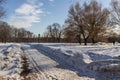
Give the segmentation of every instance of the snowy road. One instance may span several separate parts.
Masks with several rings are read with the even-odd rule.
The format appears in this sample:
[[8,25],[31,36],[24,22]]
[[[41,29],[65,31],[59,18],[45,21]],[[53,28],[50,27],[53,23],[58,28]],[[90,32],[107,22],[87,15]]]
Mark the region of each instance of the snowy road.
[[86,78],[84,78],[84,79],[77,75],[75,72],[68,69],[65,69],[62,67],[61,66],[67,66],[67,64],[65,65],[64,61],[63,64],[64,65],[60,64],[54,60],[52,59],[48,56],[45,55],[48,54],[44,51],[41,51],[41,52],[36,49],[35,47],[28,45],[22,45],[22,49],[24,50],[25,55],[29,58],[31,65],[35,72],[37,72],[39,77],[38,79],[43,80],[90,80]]

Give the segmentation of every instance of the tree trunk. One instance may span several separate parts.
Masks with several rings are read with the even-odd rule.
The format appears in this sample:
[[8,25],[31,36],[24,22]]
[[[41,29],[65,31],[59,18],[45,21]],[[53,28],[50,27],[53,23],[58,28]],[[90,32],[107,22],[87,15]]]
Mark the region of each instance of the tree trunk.
[[92,42],[94,45],[95,41],[95,40],[96,39],[92,38]]
[[81,40],[78,41],[81,46]]
[[78,41],[81,46],[81,37],[79,35],[78,40]]
[[84,39],[84,45],[87,45],[87,39]]

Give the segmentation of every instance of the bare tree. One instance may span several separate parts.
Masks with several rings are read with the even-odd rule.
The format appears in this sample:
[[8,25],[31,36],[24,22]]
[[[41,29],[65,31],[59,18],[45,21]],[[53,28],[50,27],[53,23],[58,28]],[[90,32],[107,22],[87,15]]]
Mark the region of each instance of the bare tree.
[[52,23],[54,24],[48,26],[47,29],[47,33],[50,38],[51,36],[52,41],[55,42],[60,42],[62,34],[62,26],[61,28],[60,24],[56,23]]
[[0,37],[1,41],[6,43],[6,42],[10,40],[11,34],[11,29],[9,25],[5,22],[3,22],[2,24],[1,22],[0,29]]
[[77,4],[74,6],[72,5],[69,10],[69,15],[67,20],[65,21],[69,27],[70,28],[71,27],[75,28],[72,30],[77,30],[78,33],[76,34],[81,34],[84,39],[85,44],[86,46],[88,36],[87,32],[89,32],[85,30],[87,29],[86,26],[83,25],[84,22],[83,17],[84,19],[83,12],[83,11],[79,3],[75,3]]
[[69,11],[69,15],[67,21],[66,19],[66,23],[67,23],[69,27],[74,27],[76,32],[76,35],[80,37],[81,38],[83,38],[85,46],[86,44],[87,46],[87,42],[89,38],[91,38],[93,43],[95,42],[95,38],[98,37],[101,32],[103,32],[104,28],[105,30],[104,26],[106,23],[107,18],[109,13],[107,9],[101,8],[101,5],[96,2],[97,1],[92,0],[89,4],[85,3],[83,4],[85,5],[79,6],[81,5],[77,2],[75,6],[71,6]]
[[104,35],[104,34],[106,30],[105,31],[106,27],[106,23],[108,18],[109,12],[106,8],[103,8],[102,10],[101,4],[99,4],[95,1],[93,0],[93,2],[92,0],[90,4],[86,4],[86,2],[84,5],[85,9],[84,10],[84,14],[85,20],[87,25],[85,25],[89,27],[90,37],[93,43],[95,43],[98,39],[101,34]]

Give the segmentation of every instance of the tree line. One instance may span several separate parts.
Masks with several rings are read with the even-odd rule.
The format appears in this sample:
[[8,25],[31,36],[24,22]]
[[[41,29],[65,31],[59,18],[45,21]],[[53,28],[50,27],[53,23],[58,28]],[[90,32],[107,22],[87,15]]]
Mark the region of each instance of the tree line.
[[29,31],[23,28],[16,28],[12,26],[11,27],[8,23],[4,22],[0,22],[0,42],[6,42],[4,43],[9,42],[36,42],[37,41],[36,36],[36,35]]

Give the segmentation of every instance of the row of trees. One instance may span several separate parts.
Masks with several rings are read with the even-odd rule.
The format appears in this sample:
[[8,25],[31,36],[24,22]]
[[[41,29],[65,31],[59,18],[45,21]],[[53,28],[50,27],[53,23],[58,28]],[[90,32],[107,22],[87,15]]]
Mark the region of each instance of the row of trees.
[[119,1],[115,0],[112,0],[111,5],[112,3],[111,10],[106,9],[108,8],[103,8],[101,4],[100,4],[95,0],[91,0],[90,4],[85,2],[83,5],[81,5],[77,2],[76,4],[71,6],[69,10],[69,15],[67,19],[65,21],[65,25],[64,30],[58,23],[57,26],[55,25],[56,23],[52,25],[48,26],[46,34],[46,38],[47,37],[55,40],[52,41],[55,42],[57,38],[59,43],[60,42],[60,38],[65,39],[67,41],[72,42],[73,40],[77,40],[81,45],[81,41],[82,43],[83,41],[86,46],[88,41],[94,43],[98,42],[99,41],[104,41],[104,39],[109,37],[110,33],[109,36],[107,32],[108,28],[109,28],[113,26],[120,25],[120,5]]
[[[24,28],[20,28],[18,29],[12,26],[11,26],[5,22],[2,22],[0,23],[0,40],[1,42],[30,42],[33,41],[33,38],[35,38],[35,35],[31,32],[24,29]],[[32,40],[31,40],[32,39]]]

